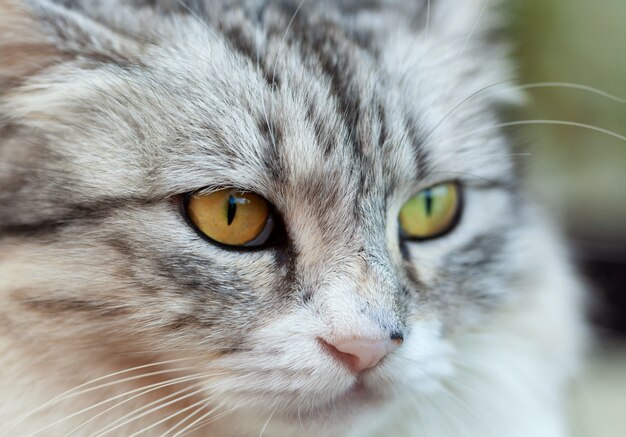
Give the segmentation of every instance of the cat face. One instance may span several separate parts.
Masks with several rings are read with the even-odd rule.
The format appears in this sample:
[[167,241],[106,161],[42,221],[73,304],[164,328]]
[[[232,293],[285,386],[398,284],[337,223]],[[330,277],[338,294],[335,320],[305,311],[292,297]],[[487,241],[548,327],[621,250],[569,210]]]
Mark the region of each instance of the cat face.
[[[517,183],[508,140],[495,127],[502,94],[486,88],[509,78],[479,29],[471,33],[481,8],[469,1],[458,16],[445,16],[451,6],[441,1],[426,13],[426,7],[389,6],[378,14],[351,4],[268,5],[209,5],[196,9],[163,3],[159,8],[102,5],[98,2],[68,2],[68,9],[42,0],[24,9],[15,2],[2,2],[16,29],[1,49],[5,60],[22,50],[19,58],[2,71],[6,85],[0,104],[0,181],[1,291],[14,311],[3,314],[4,325],[28,338],[55,339],[72,355],[76,350],[184,359],[200,378],[202,395],[211,403],[289,422],[340,421],[401,393],[433,390],[453,370],[454,335],[478,329],[508,299],[515,298],[512,285],[526,271],[523,248],[524,202],[514,192]],[[275,221],[272,236],[255,247],[224,246],[205,237],[189,219],[189,194],[208,194],[225,189],[253,193],[268,201]],[[435,238],[411,240],[404,236],[397,219],[405,203],[423,190],[443,184],[458,187],[457,214],[448,232]]]

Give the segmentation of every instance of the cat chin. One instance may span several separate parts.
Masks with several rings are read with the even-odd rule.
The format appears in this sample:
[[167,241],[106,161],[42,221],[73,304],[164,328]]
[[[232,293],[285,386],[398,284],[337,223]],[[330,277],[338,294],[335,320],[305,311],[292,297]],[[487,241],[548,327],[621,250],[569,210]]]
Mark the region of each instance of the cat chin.
[[342,435],[344,429],[367,418],[378,414],[392,404],[393,397],[391,393],[368,384],[359,379],[355,379],[353,383],[345,390],[340,393],[332,393],[320,400],[320,394],[309,394],[301,393],[297,399],[269,401],[266,397],[264,401],[256,400],[236,409],[232,414],[216,423],[217,430],[224,429],[227,433],[231,433],[238,428],[241,435],[259,435],[259,430],[266,426],[268,435],[319,435],[320,427],[334,435]]
[[258,408],[244,409],[239,410],[230,417],[220,421],[215,429],[218,436],[222,429],[231,435],[237,429],[241,435],[259,435],[260,430],[265,430],[266,435],[320,435],[321,429],[325,435],[346,435],[357,423],[365,421],[369,417],[378,415],[389,406],[389,398],[384,394],[367,387],[357,380],[348,391],[328,401],[307,408],[281,405],[273,406],[267,403]]
[[331,422],[340,420],[345,421],[346,417],[359,414],[371,409],[383,406],[388,399],[384,394],[371,388],[366,386],[362,381],[357,380],[347,391],[331,400],[312,408],[286,411],[282,412],[282,416],[285,421],[292,422],[295,420],[305,422],[322,420]]

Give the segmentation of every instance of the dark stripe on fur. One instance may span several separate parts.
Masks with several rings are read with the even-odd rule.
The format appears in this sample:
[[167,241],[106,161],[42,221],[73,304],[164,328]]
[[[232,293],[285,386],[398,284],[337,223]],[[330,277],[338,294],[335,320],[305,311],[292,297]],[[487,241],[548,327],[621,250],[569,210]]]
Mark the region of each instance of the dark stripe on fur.
[[97,302],[75,299],[63,299],[59,298],[53,299],[22,299],[19,301],[22,306],[32,311],[47,313],[76,312],[84,312],[94,316],[103,317],[117,317],[129,314],[129,310],[125,308],[115,307],[110,306]]
[[231,24],[220,23],[220,29],[226,40],[237,53],[250,62],[252,66],[260,71],[271,90],[278,88],[280,81],[280,74],[267,65],[263,57],[263,54],[259,52],[260,48],[257,48],[254,39],[252,24],[248,21]]
[[404,119],[405,130],[408,138],[413,147],[415,154],[415,159],[417,167],[416,170],[416,177],[419,179],[424,179],[428,176],[429,172],[428,156],[424,148],[424,144],[426,140],[418,128],[419,124],[414,120],[412,115],[407,114]]
[[263,118],[257,121],[258,128],[265,140],[266,146],[263,157],[265,167],[269,172],[273,180],[277,183],[281,183],[284,179],[284,175],[281,155],[280,151],[283,140],[283,133],[279,126],[270,119]]
[[25,211],[20,211],[20,215],[10,216],[4,222],[0,224],[0,238],[5,237],[39,237],[51,235],[77,223],[86,222],[90,222],[94,224],[107,218],[112,211],[125,208],[131,206],[145,206],[153,203],[142,198],[125,198],[121,199],[100,200],[95,202],[83,204],[65,205],[59,207],[59,211],[55,213],[50,217],[44,218],[39,218],[34,221],[29,220],[33,217],[37,218],[36,212],[33,212],[32,216]]

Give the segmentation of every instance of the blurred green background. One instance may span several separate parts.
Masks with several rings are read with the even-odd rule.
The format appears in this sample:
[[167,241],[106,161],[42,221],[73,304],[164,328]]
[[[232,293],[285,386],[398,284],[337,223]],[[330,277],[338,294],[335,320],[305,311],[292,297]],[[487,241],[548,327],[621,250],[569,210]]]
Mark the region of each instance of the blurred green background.
[[[512,0],[513,38],[517,45],[521,82],[570,82],[594,87],[626,99],[626,0]],[[532,184],[564,221],[570,231],[580,237],[604,239],[617,244],[626,243],[626,142],[600,133],[570,126],[537,126],[529,129],[535,138],[528,163]],[[530,100],[528,118],[539,119],[565,120],[597,126],[626,136],[626,105],[592,93],[573,89],[553,87],[527,90]]]
[[[592,285],[592,309],[590,316],[596,327],[596,341],[589,354],[589,361],[583,376],[572,392],[572,415],[575,437],[626,437],[626,141],[580,127],[537,125],[524,127],[522,137],[530,139],[530,156],[525,156],[530,187],[563,224],[572,246],[575,260]],[[593,87],[621,98],[626,98],[626,0],[510,0],[512,39],[515,43],[522,84],[541,82],[569,82]],[[593,125],[626,137],[626,104],[589,92],[569,88],[552,87],[527,90],[529,99],[527,111],[520,116],[526,119],[562,120]]]

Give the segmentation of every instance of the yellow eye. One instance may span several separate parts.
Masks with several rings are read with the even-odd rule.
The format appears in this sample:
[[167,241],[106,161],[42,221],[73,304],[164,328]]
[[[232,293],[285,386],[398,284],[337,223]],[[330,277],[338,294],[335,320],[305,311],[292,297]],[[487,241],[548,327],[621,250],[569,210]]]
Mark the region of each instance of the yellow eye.
[[402,236],[408,239],[424,240],[441,236],[451,230],[456,223],[461,207],[461,198],[458,185],[454,183],[444,183],[423,190],[406,202],[399,213],[399,223]]
[[266,243],[272,233],[273,221],[269,203],[259,195],[241,192],[233,189],[225,189],[206,194],[190,195],[186,205],[187,216],[200,232],[216,242],[230,246],[258,246]]

